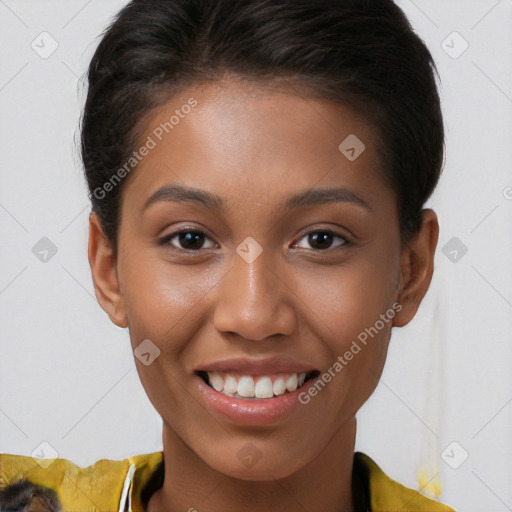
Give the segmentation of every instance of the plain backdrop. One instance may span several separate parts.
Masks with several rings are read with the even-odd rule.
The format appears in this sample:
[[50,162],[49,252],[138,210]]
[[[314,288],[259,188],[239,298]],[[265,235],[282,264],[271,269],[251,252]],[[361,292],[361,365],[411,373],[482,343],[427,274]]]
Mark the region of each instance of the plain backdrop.
[[[465,512],[512,510],[512,375],[512,0],[403,0],[399,3],[433,54],[442,79],[441,90],[447,135],[446,165],[438,190],[428,203],[439,215],[441,229],[433,283],[415,320],[407,327],[393,331],[386,368],[376,392],[358,415],[357,449],[369,454],[388,474],[405,485],[417,488],[417,472],[424,463],[432,463],[444,486],[441,500]],[[29,455],[46,442],[61,456],[84,467],[101,458],[121,459],[127,456],[161,450],[161,420],[146,397],[136,371],[127,331],[113,325],[96,301],[87,256],[89,202],[74,140],[84,96],[77,79],[84,73],[104,27],[126,0],[0,0],[0,144],[0,332],[0,452]],[[46,263],[38,259],[38,243],[53,248]]]

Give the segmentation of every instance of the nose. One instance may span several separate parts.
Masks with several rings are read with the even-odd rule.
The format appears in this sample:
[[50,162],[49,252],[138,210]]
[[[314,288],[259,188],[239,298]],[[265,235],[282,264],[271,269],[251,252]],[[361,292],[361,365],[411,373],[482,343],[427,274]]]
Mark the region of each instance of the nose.
[[255,260],[249,263],[237,253],[233,255],[232,266],[217,287],[213,318],[214,325],[219,332],[236,334],[248,340],[261,341],[273,335],[290,335],[294,332],[297,322],[295,310],[293,306],[293,293],[287,285],[285,274],[279,275],[278,266],[272,265],[264,250]]

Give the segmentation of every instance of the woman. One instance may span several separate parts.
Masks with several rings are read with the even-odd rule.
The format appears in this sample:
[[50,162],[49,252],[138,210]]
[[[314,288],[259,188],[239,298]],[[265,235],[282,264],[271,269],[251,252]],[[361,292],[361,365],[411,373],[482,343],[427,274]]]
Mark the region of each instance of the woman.
[[131,457],[123,461],[103,461],[84,469],[60,458],[44,469],[30,457],[1,456],[3,487],[20,478],[55,491],[64,510],[82,510],[238,512],[303,510],[312,512],[367,511],[446,511],[453,510],[391,480],[368,455],[354,452],[357,411],[373,393],[383,369],[392,328],[406,325],[414,316],[430,284],[439,229],[435,212],[422,208],[440,177],[444,145],[443,124],[431,55],[392,0],[254,0],[133,0],[122,10],[105,33],[88,69],[89,88],[82,121],[82,155],[91,201],[89,258],[97,299],[115,325],[128,328],[141,382],[164,423],[162,452]]

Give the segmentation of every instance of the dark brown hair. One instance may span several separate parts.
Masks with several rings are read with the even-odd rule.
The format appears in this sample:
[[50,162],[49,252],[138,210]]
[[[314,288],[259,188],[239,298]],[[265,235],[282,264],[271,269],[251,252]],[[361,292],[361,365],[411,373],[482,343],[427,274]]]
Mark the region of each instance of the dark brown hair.
[[93,210],[98,213],[104,230],[116,254],[122,190],[128,178],[105,191],[104,186],[132,155],[141,132],[144,116],[176,93],[199,82],[214,81],[227,74],[254,81],[285,81],[293,89],[354,107],[378,133],[382,177],[396,191],[402,238],[407,239],[416,233],[421,225],[421,209],[435,188],[442,169],[444,153],[444,130],[436,79],[436,68],[429,50],[414,31],[401,9],[390,0],[133,0],[118,13],[104,33],[88,69],[88,92],[81,122],[81,152]]

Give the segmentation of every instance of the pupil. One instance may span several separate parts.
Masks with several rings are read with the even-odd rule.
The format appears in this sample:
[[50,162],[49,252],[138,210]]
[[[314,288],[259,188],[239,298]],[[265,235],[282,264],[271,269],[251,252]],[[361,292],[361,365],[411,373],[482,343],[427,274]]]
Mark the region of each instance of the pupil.
[[309,243],[314,247],[316,243],[319,249],[324,249],[329,248],[332,242],[330,238],[332,235],[328,232],[316,232],[309,235]]
[[195,232],[187,232],[179,235],[180,244],[184,244],[182,243],[185,242],[184,247],[185,249],[196,250],[197,248],[198,247],[194,247],[194,242],[197,242],[199,238],[202,241],[200,242],[204,241],[204,237],[202,234]]

